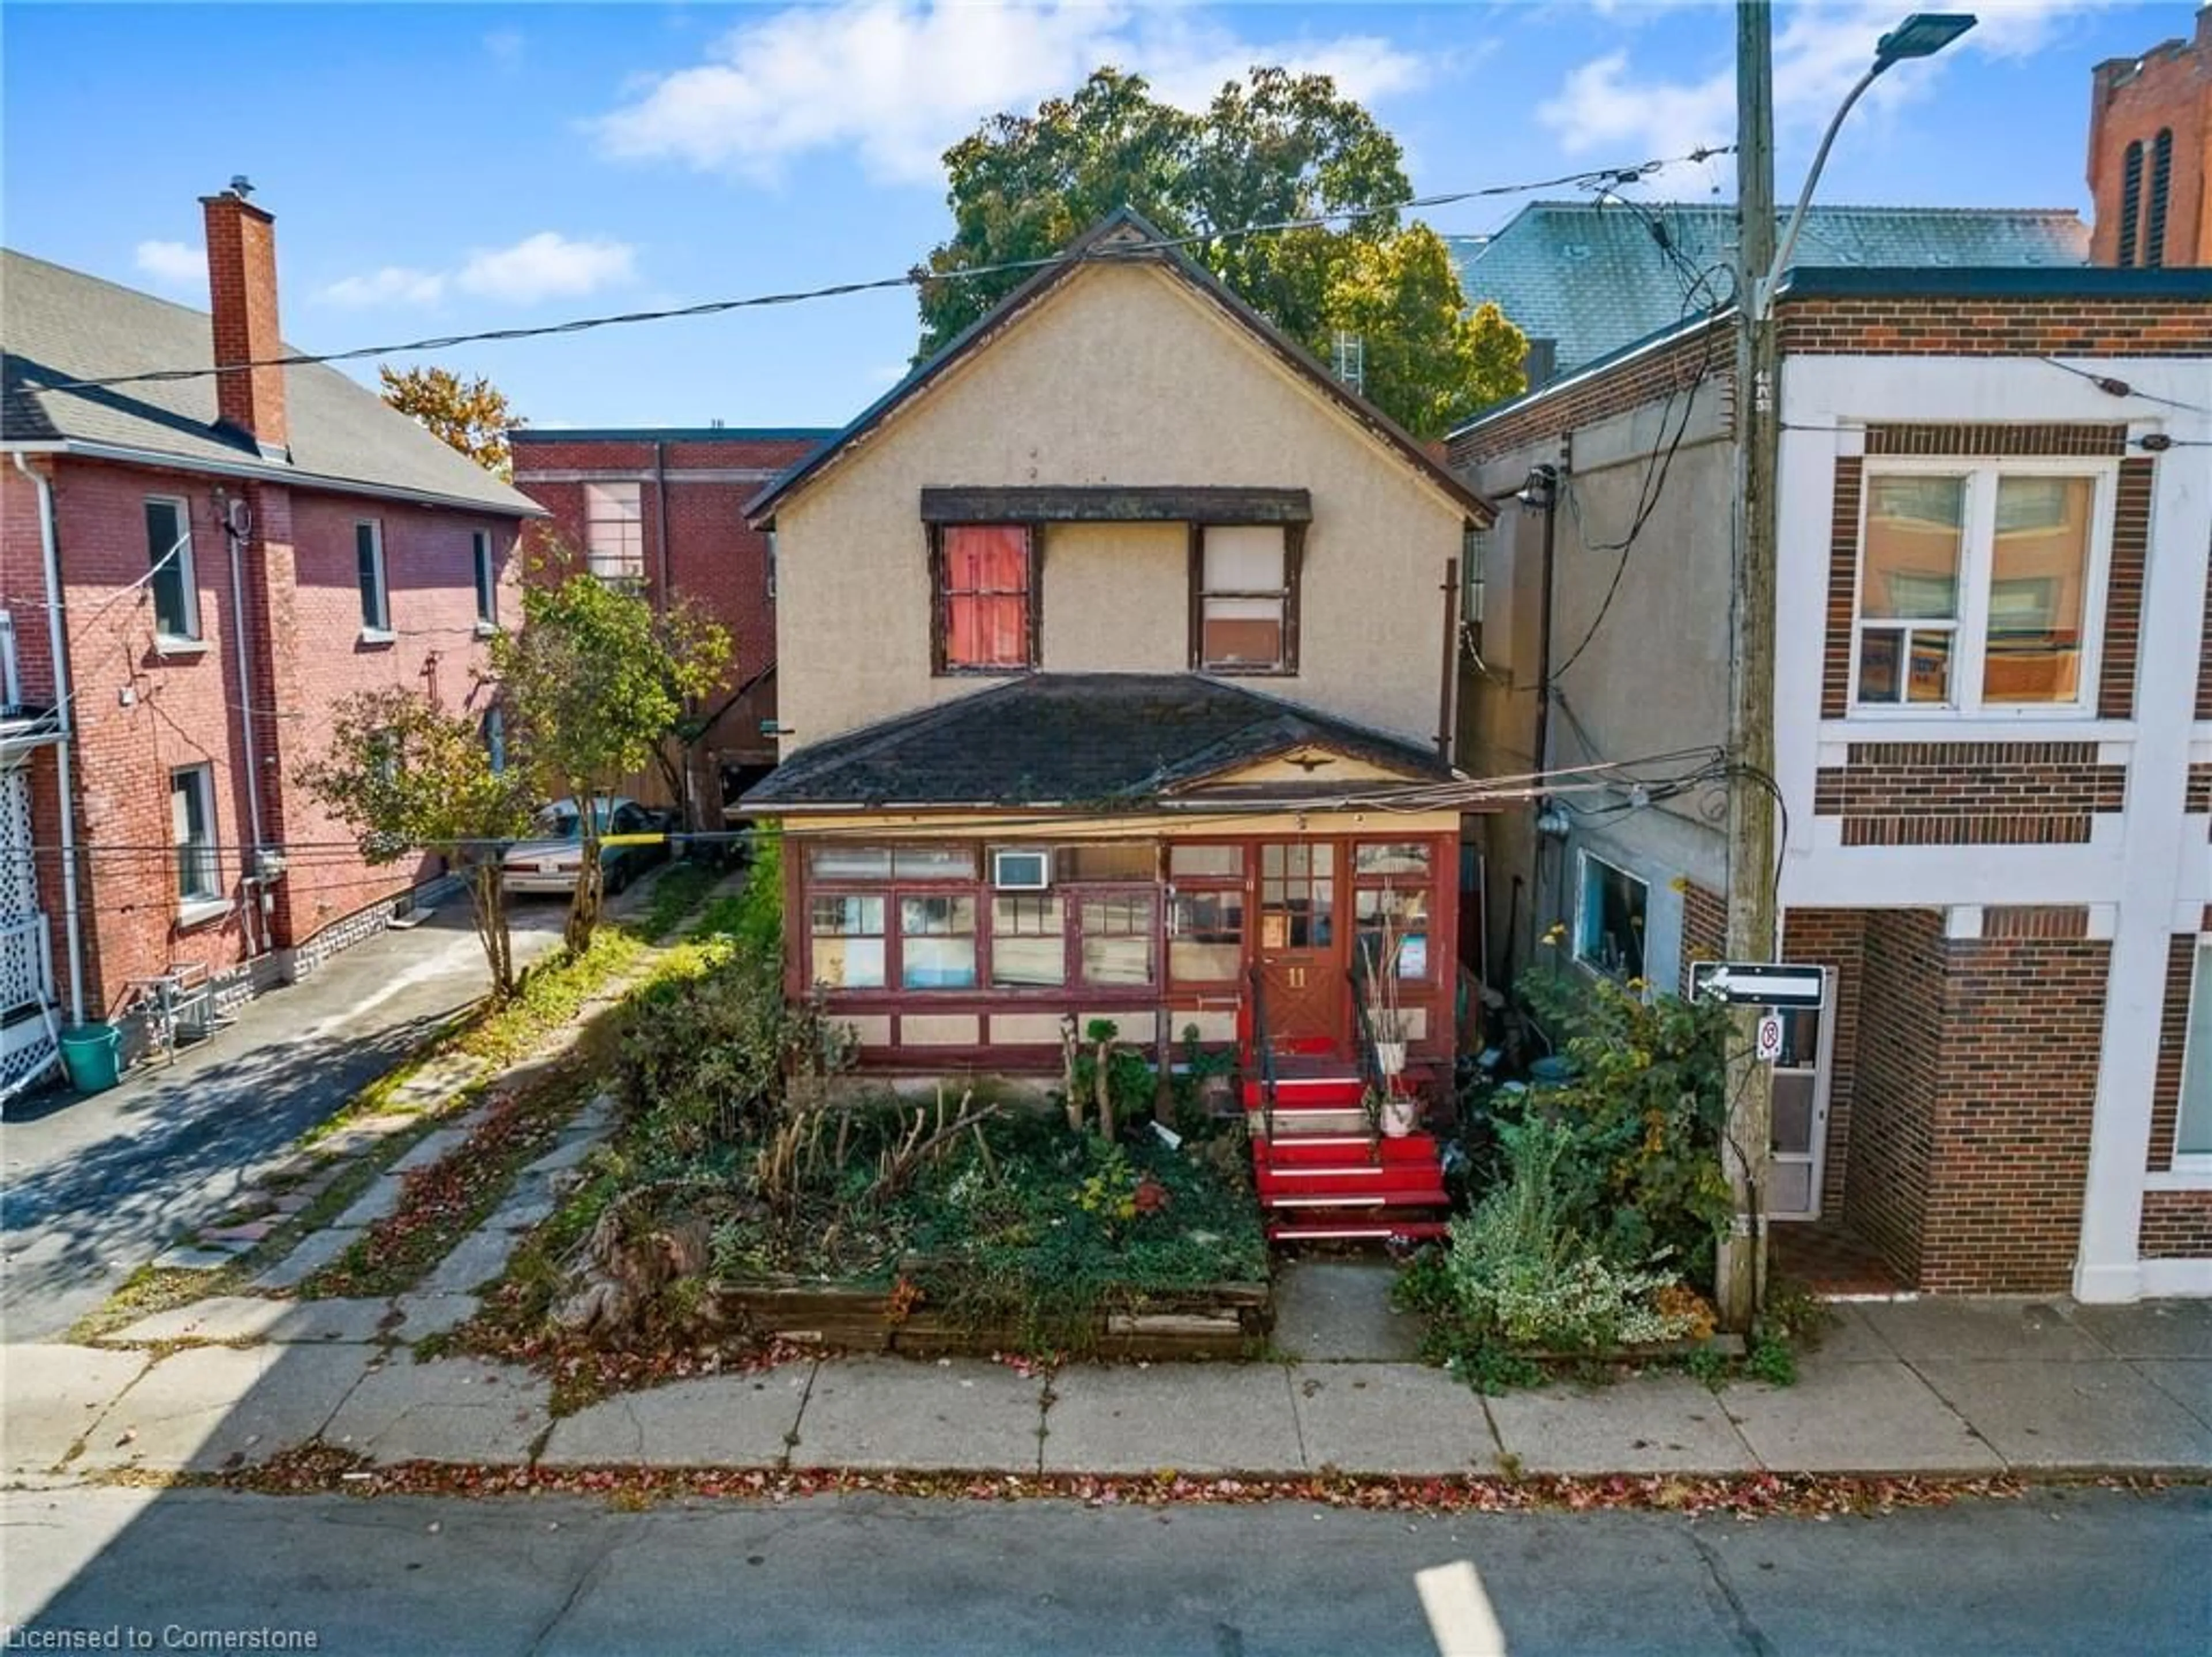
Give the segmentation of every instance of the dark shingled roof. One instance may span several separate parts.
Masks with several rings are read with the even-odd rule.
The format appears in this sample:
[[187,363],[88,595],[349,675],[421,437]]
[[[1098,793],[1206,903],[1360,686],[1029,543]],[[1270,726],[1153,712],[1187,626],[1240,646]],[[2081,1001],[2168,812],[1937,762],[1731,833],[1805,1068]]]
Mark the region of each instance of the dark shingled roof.
[[[1036,674],[848,733],[799,752],[744,797],[747,807],[809,807],[1143,805],[1212,775],[1297,746],[1320,745],[1427,781],[1449,779],[1452,771],[1433,752],[1369,728],[1237,686],[1191,674]],[[1303,796],[1332,790],[1324,772],[1297,790]]]
[[214,364],[211,320],[207,314],[9,250],[0,250],[0,346],[4,346],[4,393],[0,394],[0,436],[9,443],[80,443],[141,452],[152,462],[217,467],[340,490],[352,485],[515,516],[544,515],[535,503],[461,455],[350,377],[325,364],[296,365],[284,369],[289,463],[265,460],[245,434],[219,424],[213,375],[68,391],[43,389],[57,382]]

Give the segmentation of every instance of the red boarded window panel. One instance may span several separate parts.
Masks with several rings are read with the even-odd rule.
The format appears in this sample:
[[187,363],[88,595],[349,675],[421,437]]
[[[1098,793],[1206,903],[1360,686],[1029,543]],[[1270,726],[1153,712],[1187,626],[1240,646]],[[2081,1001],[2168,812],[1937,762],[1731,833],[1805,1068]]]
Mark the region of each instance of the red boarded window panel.
[[1030,530],[1022,525],[951,525],[941,529],[944,635],[943,661],[946,668],[1023,668],[1032,665],[1031,588],[1032,560]]

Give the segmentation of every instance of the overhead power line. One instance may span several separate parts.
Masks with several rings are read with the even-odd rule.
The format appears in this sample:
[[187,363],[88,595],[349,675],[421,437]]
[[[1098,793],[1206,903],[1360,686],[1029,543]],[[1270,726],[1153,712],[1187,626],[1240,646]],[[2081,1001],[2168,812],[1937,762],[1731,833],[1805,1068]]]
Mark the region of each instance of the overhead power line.
[[1118,261],[1146,253],[1326,226],[1333,223],[1555,188],[1600,188],[1639,181],[1672,165],[1703,161],[1731,150],[1732,145],[1697,149],[1686,155],[1649,159],[1632,165],[1595,168],[1547,179],[1445,192],[1291,218],[1125,243],[1076,255],[1064,253],[939,271],[917,266],[898,275],[677,307],[581,318],[557,323],[459,333],[322,353],[293,353],[274,357],[53,381],[39,387],[46,391],[80,391],[134,384],[185,381],[254,369],[330,363],[445,350],[460,345],[515,341],[587,332],[613,326],[708,316],[740,310],[774,308],[870,292],[1030,272],[1069,263]]

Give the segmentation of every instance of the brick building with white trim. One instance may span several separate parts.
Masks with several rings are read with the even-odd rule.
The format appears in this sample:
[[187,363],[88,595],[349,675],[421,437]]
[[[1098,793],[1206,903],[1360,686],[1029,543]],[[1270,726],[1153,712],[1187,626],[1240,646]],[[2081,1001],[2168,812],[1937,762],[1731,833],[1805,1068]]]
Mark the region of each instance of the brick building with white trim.
[[[1771,1211],[1849,1232],[1906,1286],[1937,1292],[2071,1292],[2089,1300],[2212,1292],[2212,695],[2206,558],[2212,535],[2212,271],[1841,269],[1796,271],[1777,304],[1782,355],[1775,780],[1786,826],[1778,877],[1786,957],[1831,969],[1826,1014],[1791,1020],[1778,1092]],[[1684,778],[1728,736],[1733,312],[1687,320],[1481,417],[1452,436],[1454,466],[1484,493],[1510,497],[1539,466],[1557,473],[1547,582],[1542,506],[1512,504],[1489,545],[1462,665],[1462,766],[1491,772],[1651,758],[1646,782],[1491,819],[1489,977],[1526,966],[1554,923],[1582,966],[1676,988],[1724,936],[1726,783]]]

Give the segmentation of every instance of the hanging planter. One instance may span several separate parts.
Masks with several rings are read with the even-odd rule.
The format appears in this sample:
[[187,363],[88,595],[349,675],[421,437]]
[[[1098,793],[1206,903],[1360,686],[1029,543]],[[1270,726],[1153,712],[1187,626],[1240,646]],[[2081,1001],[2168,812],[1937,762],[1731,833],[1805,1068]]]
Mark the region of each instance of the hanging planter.
[[1407,1095],[1391,1095],[1382,1101],[1380,1115],[1382,1131],[1385,1136],[1394,1138],[1406,1137],[1419,1130],[1422,1105],[1418,1098]]
[[1403,1039],[1377,1039],[1373,1045],[1378,1069],[1385,1077],[1395,1077],[1402,1075],[1406,1066],[1407,1046]]

